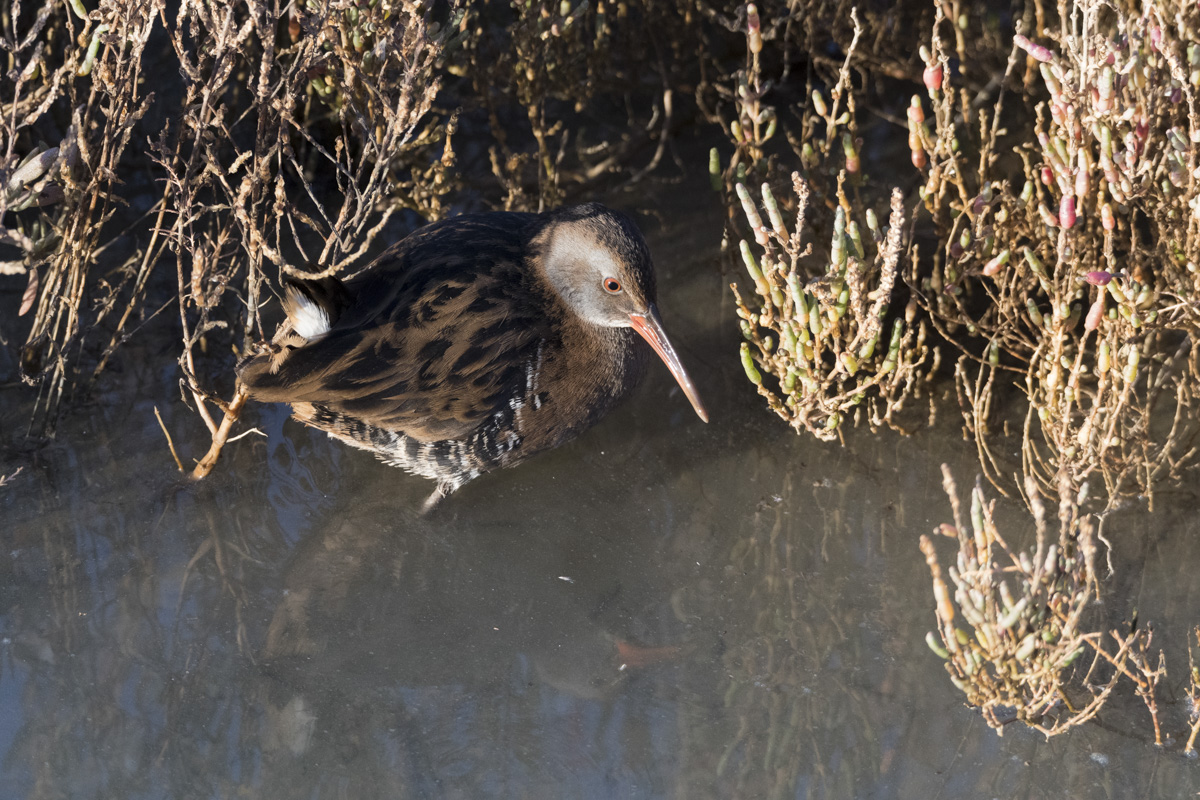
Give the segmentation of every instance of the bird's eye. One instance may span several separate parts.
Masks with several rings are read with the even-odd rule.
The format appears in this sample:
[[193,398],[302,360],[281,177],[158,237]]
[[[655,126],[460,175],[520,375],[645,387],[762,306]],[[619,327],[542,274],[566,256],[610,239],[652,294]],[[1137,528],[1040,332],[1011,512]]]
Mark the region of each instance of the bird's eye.
[[622,291],[621,283],[616,278],[606,278],[603,282],[604,287],[607,292],[614,294],[618,293]]

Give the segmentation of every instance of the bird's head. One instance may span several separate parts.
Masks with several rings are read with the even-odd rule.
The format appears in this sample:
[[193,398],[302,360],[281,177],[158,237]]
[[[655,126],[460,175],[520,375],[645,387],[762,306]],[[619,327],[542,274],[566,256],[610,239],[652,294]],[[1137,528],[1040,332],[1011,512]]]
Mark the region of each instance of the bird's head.
[[636,225],[626,216],[596,202],[557,209],[547,215],[547,223],[538,236],[539,257],[546,279],[566,304],[586,323],[600,327],[631,327],[647,341],[668,367],[700,417],[707,422],[708,417],[694,385],[665,333],[656,306],[656,285],[654,268],[647,245]]

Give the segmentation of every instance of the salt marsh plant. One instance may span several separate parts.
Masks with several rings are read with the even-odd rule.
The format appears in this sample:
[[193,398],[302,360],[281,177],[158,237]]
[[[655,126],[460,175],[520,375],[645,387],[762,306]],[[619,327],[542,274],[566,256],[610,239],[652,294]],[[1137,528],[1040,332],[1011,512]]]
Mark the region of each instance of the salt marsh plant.
[[758,254],[745,239],[739,245],[744,264],[753,281],[755,295],[749,301],[733,283],[744,339],[740,351],[744,370],[772,409],[797,429],[805,429],[824,439],[836,437],[843,419],[861,413],[871,427],[900,424],[894,418],[925,377],[927,329],[923,321],[915,321],[916,303],[911,300],[901,315],[890,306],[903,252],[904,208],[898,191],[894,193],[886,227],[872,210],[864,213],[861,227],[844,192],[839,188],[829,251],[815,258],[813,244],[806,239],[809,186],[797,172],[792,178],[797,210],[790,230],[768,183],[762,184],[762,205],[771,224],[764,225],[757,202],[743,183],[736,188],[759,249]]
[[922,535],[921,546],[932,574],[938,627],[926,637],[931,649],[944,659],[953,684],[966,695],[969,704],[980,708],[987,723],[1000,732],[1012,720],[1020,720],[1050,736],[1095,716],[1115,684],[1116,673],[1103,682],[1086,684],[1084,701],[1063,705],[1063,686],[1077,661],[1084,665],[1094,658],[1095,644],[1104,634],[1087,628],[1082,618],[1095,595],[1098,544],[1092,520],[1078,515],[1074,498],[1062,501],[1058,537],[1050,538],[1044,506],[1033,485],[1029,487],[1037,528],[1037,544],[1033,551],[1014,551],[1000,534],[993,519],[993,505],[986,503],[978,485],[971,493],[969,523],[964,517],[956,485],[946,467],[943,482],[954,513],[954,526],[945,525],[938,531],[958,542],[958,553],[946,580],[933,539]]
[[[799,429],[825,431],[821,423],[844,413],[855,383],[801,382],[802,375],[865,375],[858,352],[827,352],[814,372],[813,353],[789,356],[793,335],[774,323],[808,309],[808,299],[792,295],[792,308],[775,308],[771,291],[788,301],[787,277],[799,263],[800,285],[829,276],[840,290],[855,283],[842,258],[869,264],[899,263],[898,278],[860,286],[861,293],[890,292],[884,304],[910,329],[923,330],[918,340],[900,339],[899,357],[878,362],[901,366],[936,365],[940,352],[955,353],[958,399],[987,476],[1005,491],[1021,489],[1011,474],[1033,475],[1043,492],[1057,492],[1064,473],[1075,491],[1087,480],[1110,497],[1151,492],[1195,464],[1200,353],[1196,347],[1200,212],[1195,143],[1200,142],[1198,13],[1192,5],[1082,2],[1050,10],[1035,2],[1023,10],[1007,33],[995,19],[932,3],[928,33],[906,75],[920,88],[902,109],[873,103],[883,118],[906,120],[907,155],[918,178],[914,192],[893,196],[906,218],[899,243],[860,233],[882,189],[869,176],[869,164],[894,153],[872,153],[863,141],[884,142],[859,120],[881,85],[894,96],[896,69],[861,44],[878,40],[878,20],[847,13],[854,28],[838,71],[810,65],[803,108],[780,110],[781,94],[766,65],[785,75],[788,32],[753,4],[738,18],[748,53],[722,108],[735,154],[725,162],[713,152],[713,186],[723,188],[733,242],[743,237],[742,259],[760,297],[740,304],[748,375],[775,411]],[[803,180],[815,253],[787,252],[778,267],[782,239],[773,225],[762,225],[748,198],[762,182],[777,194],[793,168]],[[1020,459],[1013,464],[994,444],[1011,420],[1000,407],[1011,385],[1023,394]],[[890,420],[919,384],[909,379],[901,391],[893,379],[856,395],[879,400],[871,421]],[[836,314],[843,329],[873,331],[876,307],[850,304]],[[796,190],[775,204],[790,215],[800,198]]]
[[21,3],[13,3],[0,22],[0,43],[5,53],[5,79],[0,82],[0,221],[0,242],[16,248],[14,257],[8,255],[0,274],[28,276],[19,314],[32,313],[32,324],[20,353],[21,377],[38,385],[37,412],[41,425],[52,429],[64,392],[72,381],[75,359],[92,319],[102,319],[114,312],[113,285],[123,282],[120,274],[96,285],[93,269],[99,253],[109,240],[101,233],[122,204],[115,196],[120,163],[137,125],[153,100],[141,79],[143,56],[160,7],[154,0],[136,0],[104,4],[87,14],[80,3],[45,2],[36,14],[22,14]]
[[[339,5],[309,1],[286,14],[255,4],[184,3],[169,34],[183,77],[183,125],[165,127],[154,144],[154,158],[166,177],[161,208],[171,213],[154,230],[174,255],[183,345],[180,361],[186,388],[213,438],[213,448],[197,467],[197,478],[210,470],[245,397],[239,393],[227,404],[198,375],[195,353],[216,328],[228,325],[221,297],[238,286],[246,310],[235,347],[244,354],[264,335],[258,312],[265,300],[267,275],[314,278],[338,274],[363,263],[371,245],[393,215],[408,206],[436,218],[453,152],[449,138],[453,126],[425,119],[440,84],[434,69],[446,46],[460,36],[454,24],[462,10],[451,4],[449,23],[437,24],[416,3]],[[220,423],[208,411],[209,402],[225,412]],[[288,42],[280,42],[278,32],[286,20]],[[442,157],[430,157],[435,145]]]
[[[233,392],[233,361],[265,338],[262,318],[281,279],[345,274],[365,264],[381,241],[446,213],[448,205],[533,210],[561,202],[574,191],[614,172],[635,179],[660,162],[674,120],[671,88],[681,64],[671,50],[655,53],[648,30],[670,29],[679,9],[660,3],[553,2],[500,4],[462,0],[433,4],[404,0],[305,0],[296,3],[112,0],[97,3],[14,3],[0,21],[6,78],[0,88],[0,275],[25,277],[26,289],[18,311],[33,318],[19,359],[22,376],[40,392],[30,432],[52,434],[64,396],[103,373],[123,343],[147,326],[165,324],[170,309],[179,321],[181,394],[199,415],[215,443],[196,475],[207,472],[242,403]],[[624,103],[629,116],[600,126],[586,113],[590,99],[620,97],[632,90],[646,93]],[[463,180],[460,157],[481,180]],[[612,48],[641,56],[612,59]],[[626,136],[616,124],[637,119]]]
[[[812,90],[813,105],[802,114],[803,141],[798,154],[809,179],[794,171],[782,203],[776,197],[772,179],[777,177],[764,149],[776,130],[776,111],[762,101],[764,87],[758,60],[760,22],[754,5],[748,7],[748,38],[752,61],[738,77],[738,118],[731,123],[736,152],[723,173],[715,151],[711,168],[715,188],[729,184],[744,218],[733,223],[734,230],[748,230],[754,243],[742,238],[737,247],[755,293],[751,296],[732,284],[742,328],[741,360],[746,374],[774,411],[794,427],[825,439],[837,437],[844,419],[863,419],[874,429],[882,425],[901,427],[898,417],[908,399],[919,392],[937,360],[926,343],[928,325],[918,317],[915,298],[896,308],[902,267],[910,262],[904,197],[898,189],[892,192],[884,223],[857,190],[863,176],[849,68],[862,30],[855,16],[855,35],[826,102],[821,90]],[[761,175],[761,189],[755,192],[742,180]],[[817,241],[817,231],[827,231],[828,238]],[[817,203],[810,202],[816,185]]]
[[[1107,626],[1097,617],[1102,577],[1096,570],[1100,519],[1082,511],[1089,488],[1102,509],[1180,478],[1196,463],[1200,366],[1196,324],[1200,173],[1197,168],[1200,11],[1193,5],[1082,2],[1031,4],[1014,17],[1014,30],[950,4],[932,4],[931,21],[906,75],[915,91],[899,108],[874,102],[879,117],[904,122],[905,149],[895,153],[859,119],[883,84],[895,95],[895,76],[858,50],[874,31],[850,12],[855,31],[836,74],[810,66],[805,108],[785,110],[779,87],[764,77],[782,33],[756,5],[738,19],[748,54],[724,106],[734,156],[711,158],[712,185],[723,194],[745,279],[733,288],[743,333],[742,366],[770,407],[797,429],[832,438],[853,406],[872,425],[891,423],[944,353],[954,355],[957,398],[986,476],[1003,492],[1021,493],[1034,516],[1037,544],[1032,550],[1009,547],[976,486],[966,526],[948,475],[956,523],[940,529],[959,543],[956,564],[943,572],[934,538],[922,537],[937,602],[938,629],[929,639],[957,686],[995,729],[1017,720],[1052,736],[1092,718],[1126,680],[1149,711],[1157,744],[1165,743],[1156,689],[1166,672],[1148,627]],[[887,226],[872,221],[881,188],[869,176],[871,162],[897,155],[910,162],[917,180],[911,193],[894,192]],[[885,350],[854,350],[884,320],[896,325]],[[1058,536],[1051,533],[1042,496],[1060,500]],[[1015,427],[1019,447],[998,447]],[[1192,715],[1189,751],[1200,729]],[[785,194],[784,170],[795,170]]]
[[[929,47],[923,48],[925,92],[913,96],[908,113],[910,154],[923,179],[919,192],[940,243],[916,293],[938,330],[962,349],[956,372],[964,413],[988,475],[1001,482],[1008,468],[992,446],[997,434],[993,404],[997,385],[1015,380],[1028,399],[1020,467],[1046,490],[1056,492],[1060,471],[1066,471],[1074,491],[1089,478],[1102,483],[1108,495],[1147,492],[1195,462],[1197,365],[1195,308],[1200,202],[1195,160],[1200,131],[1195,95],[1200,78],[1195,7],[1078,2],[1064,5],[1057,20],[1037,19],[1040,36],[1015,35],[994,102],[979,104],[977,87],[990,77],[969,72],[973,54],[959,35],[953,52],[946,39],[958,28],[938,14]],[[950,60],[961,58],[961,73],[951,76]]]
[[[448,71],[461,79],[461,87],[483,114],[482,143],[487,149],[491,171],[505,194],[498,204],[506,210],[542,211],[560,204],[578,188],[610,174],[638,180],[661,162],[675,121],[674,85],[679,81],[680,61],[667,51],[691,29],[673,3],[537,0],[510,4],[470,3],[462,26],[471,33],[463,40],[462,51],[447,62]],[[672,31],[665,42],[647,40],[648,31]],[[611,102],[614,89],[625,95],[620,110]],[[599,108],[612,114],[607,123],[597,118]],[[653,143],[653,155],[642,154]]]
[[[436,217],[448,160],[450,123],[425,119],[439,85],[433,66],[457,36],[455,3],[440,24],[414,3],[302,3],[281,11],[256,2],[167,4],[154,0],[131,0],[98,4],[44,2],[40,8],[15,5],[3,16],[3,43],[10,77],[0,90],[4,113],[0,125],[0,241],[18,248],[2,273],[29,275],[20,313],[32,312],[32,325],[21,353],[22,376],[40,391],[33,430],[52,431],[64,393],[79,377],[88,337],[108,343],[89,364],[94,379],[132,332],[168,306],[148,314],[141,306],[157,266],[174,260],[184,389],[215,437],[220,427],[208,407],[228,408],[197,364],[195,354],[221,333],[241,352],[261,333],[258,313],[267,296],[266,275],[329,275],[359,261],[393,214],[408,207]],[[167,29],[157,47],[145,49],[159,24]],[[126,147],[135,139],[146,144],[133,160]],[[152,135],[141,121],[153,108],[156,114]],[[103,275],[96,264],[107,250]],[[429,157],[434,145],[444,158]]]
[[1017,720],[1050,738],[1095,717],[1123,678],[1130,681],[1150,712],[1157,744],[1163,743],[1155,688],[1165,673],[1161,652],[1156,661],[1151,654],[1152,633],[1148,628],[1104,631],[1093,604],[1099,595],[1100,543],[1096,520],[1079,509],[1086,499],[1086,485],[1079,496],[1073,495],[1066,475],[1060,493],[1057,536],[1053,531],[1034,479],[1028,478],[1026,488],[1037,534],[1033,549],[1012,548],[998,530],[993,514],[995,504],[986,502],[980,485],[973,488],[967,521],[949,468],[943,466],[944,486],[953,510],[954,525],[943,525],[937,532],[958,542],[955,562],[944,571],[933,538],[921,536],[921,547],[931,571],[936,602],[937,629],[926,636],[930,648],[943,659],[953,685],[965,694],[967,703],[980,709],[986,723],[1002,734],[1005,726]]
[[[919,195],[939,244],[914,289],[938,332],[961,351],[954,371],[960,404],[986,474],[999,487],[1013,487],[1012,473],[1035,517],[1037,549],[1017,552],[1003,542],[978,487],[972,498],[971,527],[966,528],[955,503],[955,525],[943,528],[960,543],[957,564],[944,579],[932,538],[921,539],[932,573],[939,629],[930,639],[956,685],[995,728],[1017,719],[1053,736],[1093,716],[1126,680],[1149,710],[1156,744],[1165,744],[1157,687],[1166,674],[1164,655],[1152,653],[1150,627],[1105,628],[1096,618],[1102,580],[1094,568],[1098,521],[1079,511],[1089,486],[1110,509],[1128,494],[1149,494],[1195,467],[1199,365],[1195,319],[1200,208],[1195,146],[1200,140],[1195,94],[1200,85],[1197,9],[1168,2],[1149,4],[1077,2],[1060,5],[1056,17],[1035,4],[1018,24],[1001,78],[988,90],[989,76],[970,69],[985,60],[970,49],[986,37],[967,35],[939,13],[922,56],[924,90],[910,98],[908,154],[921,175]],[[1011,420],[1002,408],[1008,383],[1024,395],[1018,465],[997,448]],[[1059,544],[1051,545],[1040,494],[1059,496]],[[1194,748],[1196,717],[1191,715],[1188,751]]]

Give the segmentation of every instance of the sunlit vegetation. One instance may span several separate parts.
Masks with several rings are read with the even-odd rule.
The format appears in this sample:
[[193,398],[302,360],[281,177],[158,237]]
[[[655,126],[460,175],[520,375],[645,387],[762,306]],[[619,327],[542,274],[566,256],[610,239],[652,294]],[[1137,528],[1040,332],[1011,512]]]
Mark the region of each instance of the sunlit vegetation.
[[[1126,677],[1145,701],[1161,742],[1155,688],[1163,673],[1145,632],[1097,628],[1087,612],[1102,592],[1096,513],[1178,481],[1196,464],[1200,383],[1200,107],[1200,12],[1195,4],[1038,0],[1000,11],[953,2],[905,2],[881,11],[805,1],[718,5],[702,0],[522,0],[223,2],[204,0],[50,0],[13,5],[0,19],[0,280],[24,287],[6,312],[20,316],[19,372],[36,397],[29,433],[44,437],[146,326],[172,320],[181,393],[214,440],[195,474],[211,470],[245,400],[232,378],[235,361],[269,336],[262,319],[282,278],[350,275],[399,232],[466,208],[540,211],[600,189],[706,169],[727,226],[711,238],[732,273],[741,339],[727,366],[744,372],[768,407],[799,432],[843,441],[856,423],[908,432],[956,405],[983,472],[1000,492],[1024,498],[1034,516],[1037,545],[1029,552],[1005,543],[977,486],[968,526],[948,477],[959,558],[943,572],[934,539],[921,541],[932,572],[938,626],[930,641],[957,686],[997,729],[1016,719],[1051,736],[1092,717]],[[706,138],[704,163],[683,163],[683,130]],[[784,765],[790,753],[752,741],[755,758]],[[1040,496],[1058,498],[1060,531],[1052,535]],[[753,568],[777,570],[773,555]]]

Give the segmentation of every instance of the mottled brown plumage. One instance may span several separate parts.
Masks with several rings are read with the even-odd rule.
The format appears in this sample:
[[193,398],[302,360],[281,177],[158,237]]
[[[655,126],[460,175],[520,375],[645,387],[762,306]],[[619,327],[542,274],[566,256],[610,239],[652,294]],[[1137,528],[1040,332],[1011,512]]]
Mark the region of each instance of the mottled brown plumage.
[[430,504],[485,471],[516,464],[536,453],[557,446],[596,422],[638,382],[648,351],[634,333],[641,333],[669,366],[701,417],[707,419],[696,392],[661,329],[655,308],[655,278],[648,250],[637,228],[626,217],[595,203],[538,215],[510,213],[465,215],[425,226],[387,250],[367,268],[344,283],[335,279],[289,284],[284,305],[288,315],[269,347],[239,365],[239,376],[252,397],[261,401],[291,403],[296,418],[408,470],[439,482]]

